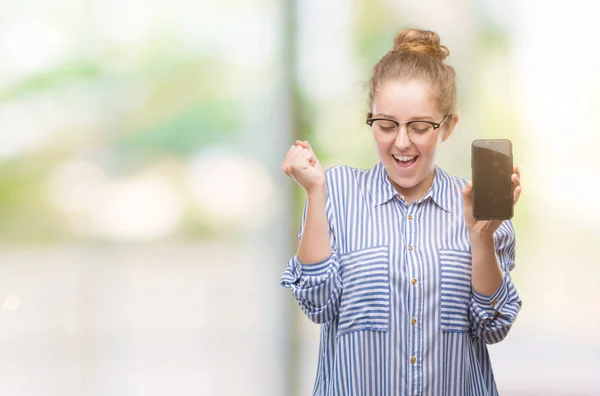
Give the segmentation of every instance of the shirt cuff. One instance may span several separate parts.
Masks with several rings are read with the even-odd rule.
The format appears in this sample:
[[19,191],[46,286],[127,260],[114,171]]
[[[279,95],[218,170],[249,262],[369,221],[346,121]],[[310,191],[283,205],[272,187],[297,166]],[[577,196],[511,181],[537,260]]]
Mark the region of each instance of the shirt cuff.
[[486,295],[479,293],[472,289],[472,297],[474,301],[479,307],[483,309],[489,313],[501,312],[508,299],[507,275],[504,275],[501,283],[497,290],[491,295]]
[[332,254],[326,259],[320,262],[313,264],[303,264],[300,260],[297,255],[293,257],[293,283],[294,283],[300,286],[313,286],[318,283],[320,279],[327,276],[331,270],[331,267],[337,263],[337,258],[336,254],[332,252]]

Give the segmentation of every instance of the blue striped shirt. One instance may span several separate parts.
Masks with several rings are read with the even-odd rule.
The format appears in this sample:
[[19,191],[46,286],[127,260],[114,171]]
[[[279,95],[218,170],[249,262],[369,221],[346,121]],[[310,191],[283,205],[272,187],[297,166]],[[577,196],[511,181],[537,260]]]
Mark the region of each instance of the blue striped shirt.
[[302,265],[297,256],[291,257],[280,283],[290,289],[308,318],[321,326],[318,366],[313,395],[498,395],[486,345],[498,342],[505,338],[520,310],[521,301],[509,275],[515,264],[515,235],[511,221],[504,221],[494,235],[495,248],[503,274],[502,284],[492,296],[478,294],[471,286],[471,259],[470,244],[464,219],[461,190],[467,181],[448,175],[436,166],[432,186],[422,199],[409,205],[394,189],[382,164],[378,163],[371,170],[361,170],[345,166],[336,166],[327,171],[328,196],[326,207],[333,253],[328,259],[318,264]]

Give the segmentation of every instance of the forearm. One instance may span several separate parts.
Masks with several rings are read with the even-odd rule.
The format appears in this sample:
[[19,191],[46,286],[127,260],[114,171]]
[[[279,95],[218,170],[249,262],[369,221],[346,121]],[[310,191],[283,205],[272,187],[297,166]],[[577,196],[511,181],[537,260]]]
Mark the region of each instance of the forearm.
[[300,261],[304,264],[313,264],[322,262],[332,255],[332,248],[330,239],[329,226],[326,209],[327,195],[327,189],[324,187],[308,192],[307,209],[303,232],[297,254]]
[[473,333],[478,339],[490,344],[502,341],[507,335],[516,319],[522,304],[516,289],[511,279],[510,274],[515,265],[515,234],[511,224],[508,220],[502,224],[495,234],[470,232],[472,267],[472,292],[469,316]]
[[469,234],[471,243],[472,255],[472,287],[477,293],[488,296],[494,294],[501,284],[503,275],[496,254],[494,243],[493,235],[488,233],[479,233],[473,232]]

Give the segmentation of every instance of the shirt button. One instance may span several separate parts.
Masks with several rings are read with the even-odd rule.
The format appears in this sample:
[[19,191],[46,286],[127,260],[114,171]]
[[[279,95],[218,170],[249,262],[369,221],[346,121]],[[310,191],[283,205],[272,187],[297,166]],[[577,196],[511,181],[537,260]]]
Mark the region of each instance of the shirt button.
[[408,216],[408,220],[413,220],[413,216],[409,214]]
[[409,251],[413,251],[413,246],[411,245],[409,245],[408,248]]
[[416,362],[416,357],[412,356],[410,360],[411,364],[415,364]]
[[413,326],[416,325],[417,321],[414,317],[411,322],[411,323]]
[[411,282],[414,286],[415,285],[417,284],[417,279],[415,278],[413,278]]

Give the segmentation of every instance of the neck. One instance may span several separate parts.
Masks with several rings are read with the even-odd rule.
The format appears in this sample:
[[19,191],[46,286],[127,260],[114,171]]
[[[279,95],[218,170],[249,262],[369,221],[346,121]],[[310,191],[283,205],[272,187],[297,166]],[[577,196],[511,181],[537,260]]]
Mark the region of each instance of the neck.
[[422,181],[416,185],[408,188],[399,186],[395,182],[391,181],[396,191],[403,196],[407,204],[418,201],[423,198],[423,197],[431,187],[433,183],[435,170],[432,170],[426,178]]

